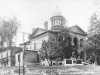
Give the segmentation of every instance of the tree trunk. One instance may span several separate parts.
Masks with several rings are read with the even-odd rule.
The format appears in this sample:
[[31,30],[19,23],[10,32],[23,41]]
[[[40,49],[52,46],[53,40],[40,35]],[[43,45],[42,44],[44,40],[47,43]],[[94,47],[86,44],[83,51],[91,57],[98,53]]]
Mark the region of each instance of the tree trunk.
[[97,65],[97,56],[95,51],[95,65]]
[[47,59],[49,66],[51,65],[48,59],[47,57]]

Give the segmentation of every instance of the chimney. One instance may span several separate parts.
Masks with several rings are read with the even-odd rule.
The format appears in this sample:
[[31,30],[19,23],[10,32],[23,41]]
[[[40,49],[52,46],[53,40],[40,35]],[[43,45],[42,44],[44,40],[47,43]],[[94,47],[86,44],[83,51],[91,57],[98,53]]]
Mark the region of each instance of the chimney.
[[48,22],[46,20],[44,23],[44,29],[48,30]]

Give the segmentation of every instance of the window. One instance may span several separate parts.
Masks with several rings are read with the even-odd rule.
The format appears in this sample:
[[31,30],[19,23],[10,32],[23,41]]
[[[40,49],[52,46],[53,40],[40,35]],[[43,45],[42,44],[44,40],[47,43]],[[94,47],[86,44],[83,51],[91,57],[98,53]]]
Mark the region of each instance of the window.
[[55,19],[55,25],[57,25],[57,21]]
[[59,63],[59,65],[62,65],[62,63]]
[[1,60],[2,58],[2,53],[1,55]]
[[20,62],[20,53],[18,56],[18,62]]
[[80,39],[80,47],[83,47],[83,39]]
[[58,25],[61,25],[59,23],[59,19],[58,21]]
[[78,46],[78,40],[75,36],[73,40],[74,46]]
[[61,27],[61,20],[59,20],[59,24]]
[[57,26],[58,24],[58,20],[56,20]]
[[36,43],[34,43],[34,50],[36,50]]
[[7,58],[8,56],[8,51],[6,54]]
[[55,65],[55,63],[52,64]]
[[53,25],[54,27],[55,23],[53,20]]

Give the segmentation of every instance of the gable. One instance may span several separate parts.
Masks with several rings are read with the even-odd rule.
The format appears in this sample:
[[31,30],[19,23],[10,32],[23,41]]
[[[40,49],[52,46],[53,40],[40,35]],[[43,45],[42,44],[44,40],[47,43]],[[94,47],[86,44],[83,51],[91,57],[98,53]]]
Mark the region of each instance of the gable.
[[70,27],[69,30],[76,33],[84,35],[86,35],[86,34],[80,27],[76,25],[77,26]]
[[47,30],[42,29],[38,28],[32,33],[31,37],[34,37],[43,33],[47,31]]

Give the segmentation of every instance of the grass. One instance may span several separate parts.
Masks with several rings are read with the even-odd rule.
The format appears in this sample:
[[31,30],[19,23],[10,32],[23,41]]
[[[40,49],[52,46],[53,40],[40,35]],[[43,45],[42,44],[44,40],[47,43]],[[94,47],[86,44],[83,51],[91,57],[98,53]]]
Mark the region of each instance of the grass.
[[[78,73],[78,70],[80,73],[80,70],[88,71],[92,72],[96,71],[95,72],[99,74],[86,74],[89,75],[100,75],[100,66],[86,65],[75,65],[71,66],[73,65],[65,66],[41,66],[37,65],[39,66],[33,66],[35,67],[32,66],[24,68],[30,72],[25,74],[25,75],[46,75],[44,74],[48,75],[59,75],[60,72],[59,71],[63,72],[62,73],[62,75],[64,75],[64,73],[68,73],[67,75],[72,75],[69,73],[74,72],[77,72],[75,71],[76,69]],[[17,68],[18,70],[18,67],[10,67],[6,68],[0,68],[2,70],[9,70],[9,71]],[[83,75],[81,74],[73,74],[76,75]],[[2,75],[1,73],[0,75]],[[67,71],[68,72],[66,72],[66,71]],[[17,72],[17,74],[18,74],[18,73]],[[43,74],[42,74],[42,73],[43,73]]]

